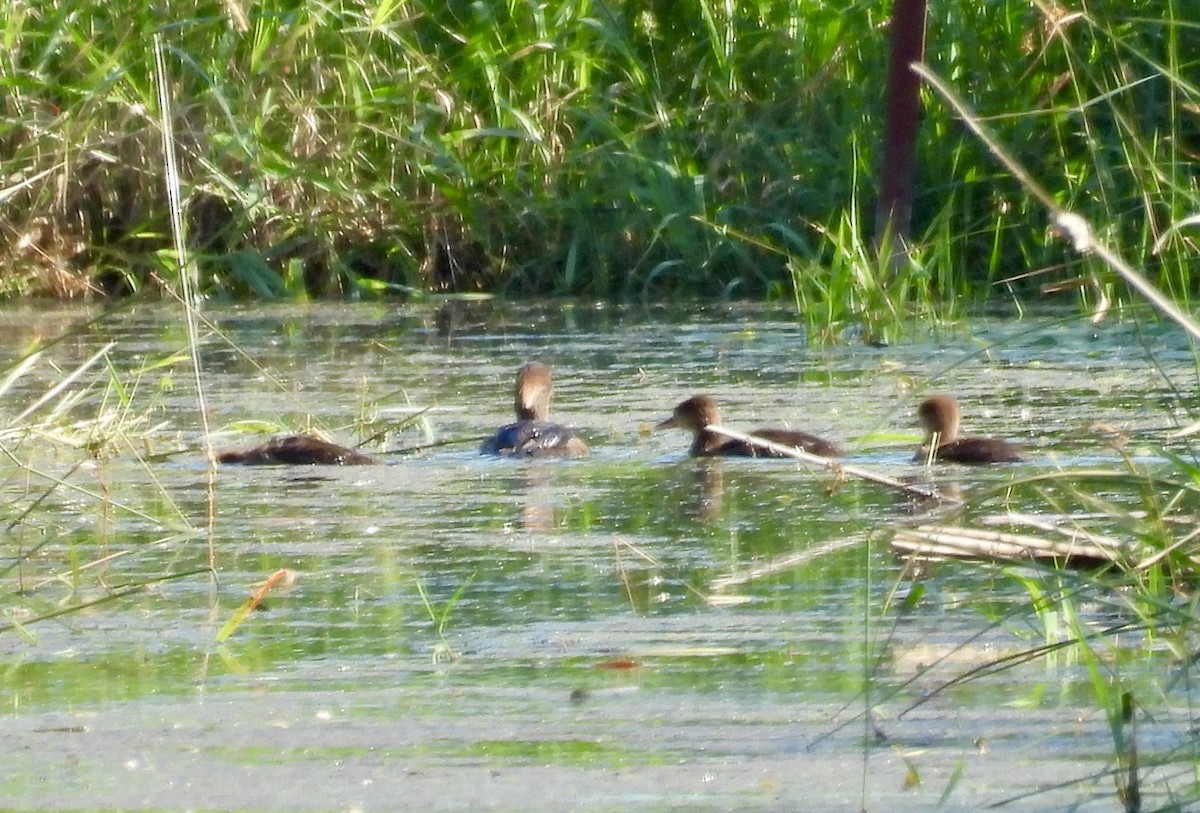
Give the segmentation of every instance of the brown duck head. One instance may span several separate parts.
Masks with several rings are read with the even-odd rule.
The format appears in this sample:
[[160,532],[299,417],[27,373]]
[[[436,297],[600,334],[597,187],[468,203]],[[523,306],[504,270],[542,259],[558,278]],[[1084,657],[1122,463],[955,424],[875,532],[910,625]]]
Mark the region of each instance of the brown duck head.
[[515,387],[514,406],[517,420],[549,421],[550,403],[552,392],[552,381],[550,369],[546,364],[536,361],[529,361],[518,370]]
[[690,398],[677,405],[674,409],[671,417],[658,424],[655,429],[679,428],[696,433],[702,432],[707,425],[721,425],[721,417],[719,408],[715,400],[708,396],[698,395]]
[[968,464],[985,464],[1022,461],[1026,458],[1021,448],[1002,439],[987,437],[958,437],[961,417],[959,406],[955,399],[944,394],[928,397],[918,408],[918,417],[926,432],[926,439],[916,455],[916,460],[926,460],[931,457],[943,461]]
[[923,400],[918,409],[918,418],[926,433],[926,446],[942,446],[953,442],[957,439],[961,420],[961,411],[958,403],[953,397],[946,395],[935,395]]

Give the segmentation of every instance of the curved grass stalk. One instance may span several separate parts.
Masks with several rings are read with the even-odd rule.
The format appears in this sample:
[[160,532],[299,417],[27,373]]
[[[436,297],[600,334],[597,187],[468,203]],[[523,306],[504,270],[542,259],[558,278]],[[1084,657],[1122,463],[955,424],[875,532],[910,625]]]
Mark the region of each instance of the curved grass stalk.
[[[85,571],[103,567],[125,557],[142,551],[140,549],[128,548],[73,566],[70,571],[65,571],[50,575],[22,589],[22,595],[29,595],[48,585],[58,582],[69,584],[72,578]],[[171,535],[148,544],[147,548],[153,547],[164,548],[171,544],[184,541],[197,535],[193,533],[181,533]],[[207,572],[206,567],[199,572]]]
[[58,608],[21,621],[11,619],[6,623],[0,623],[0,634],[15,630],[20,631],[32,624],[76,613],[92,607],[112,602],[144,591],[151,585],[187,578],[202,573],[211,573],[210,568],[204,567],[154,578],[114,588],[109,594],[92,600],[69,606]]
[[222,643],[230,637],[262,602],[270,592],[277,590],[287,590],[293,586],[298,574],[292,569],[282,568],[275,572],[257,587],[254,592],[227,621],[220,629],[215,637],[216,643]]
[[211,437],[199,349],[200,339],[197,316],[198,304],[198,269],[190,262],[184,235],[183,212],[178,164],[175,156],[171,98],[168,90],[166,69],[161,35],[156,33],[153,40],[155,69],[165,166],[165,178],[169,202],[172,236],[179,270],[178,277],[184,311],[190,357],[199,414],[206,451],[207,505],[207,526],[209,541],[209,569],[215,569],[215,453],[211,443]]
[[849,475],[885,486],[919,498],[928,500],[932,499],[952,504],[961,503],[961,499],[941,492],[935,488],[912,485],[861,467],[843,463],[832,459],[815,455],[800,449],[760,438],[721,426],[711,425],[705,429],[717,434],[754,445],[802,462],[823,468],[839,477]]
[[[0,453],[6,456],[15,464],[27,473],[47,481],[55,485],[98,502],[111,504],[117,509],[130,515],[150,522],[156,525],[162,524],[161,519],[137,508],[111,499],[100,493],[72,483],[56,475],[42,470],[20,459],[4,444],[0,442]],[[182,526],[175,526],[173,530],[190,533],[195,530],[186,524]]]
[[[107,355],[116,343],[109,342],[48,391],[10,421],[10,427],[20,423],[47,403],[59,395],[81,377],[83,373]],[[31,364],[23,362],[4,383],[5,387],[9,386],[16,377],[30,369]],[[34,360],[37,354],[33,354],[25,361]]]
[[1069,239],[1077,253],[1084,254],[1091,253],[1099,258],[1164,315],[1168,317],[1195,339],[1200,340],[1200,326],[1169,299],[1103,240],[1096,237],[1090,224],[1083,216],[1062,207],[1004,147],[983,122],[949,86],[926,65],[914,64],[911,68],[935,89],[940,96],[959,114],[964,122],[988,148],[1018,182],[1049,211],[1053,225]]

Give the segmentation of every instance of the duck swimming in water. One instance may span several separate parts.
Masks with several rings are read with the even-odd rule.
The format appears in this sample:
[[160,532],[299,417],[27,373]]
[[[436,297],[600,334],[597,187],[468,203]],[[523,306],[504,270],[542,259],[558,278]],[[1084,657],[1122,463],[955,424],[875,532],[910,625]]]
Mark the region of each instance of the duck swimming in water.
[[376,462],[373,458],[346,447],[309,435],[289,435],[272,439],[261,445],[245,450],[231,450],[220,453],[217,457],[218,463],[250,465],[370,465]]
[[926,438],[914,459],[922,462],[931,458],[942,461],[969,464],[984,464],[1022,461],[1026,459],[1020,447],[998,438],[980,437],[958,437],[961,415],[959,404],[953,397],[946,395],[936,395],[923,400],[918,409],[918,418],[926,433]]
[[483,442],[479,451],[484,454],[532,457],[573,457],[586,455],[590,449],[569,427],[550,422],[549,411],[552,388],[550,368],[541,362],[531,361],[523,365],[517,372],[514,401],[516,422],[500,427],[494,435]]
[[[693,441],[689,451],[692,456],[722,456],[777,457],[783,456],[770,450],[754,446],[742,441],[724,437],[705,428],[721,425],[721,418],[719,408],[715,400],[708,396],[700,395],[691,397],[676,406],[671,417],[657,425],[655,429],[680,428],[693,432]],[[795,447],[816,455],[835,458],[844,452],[838,445],[807,433],[783,429],[759,428],[749,434],[784,445]]]

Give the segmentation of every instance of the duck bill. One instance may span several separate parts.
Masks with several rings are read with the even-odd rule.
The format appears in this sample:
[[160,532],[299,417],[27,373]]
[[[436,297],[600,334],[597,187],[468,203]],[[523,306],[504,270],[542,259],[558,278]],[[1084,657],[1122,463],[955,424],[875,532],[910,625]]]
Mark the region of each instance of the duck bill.
[[678,426],[676,419],[673,415],[655,426],[654,429],[658,430],[674,428]]

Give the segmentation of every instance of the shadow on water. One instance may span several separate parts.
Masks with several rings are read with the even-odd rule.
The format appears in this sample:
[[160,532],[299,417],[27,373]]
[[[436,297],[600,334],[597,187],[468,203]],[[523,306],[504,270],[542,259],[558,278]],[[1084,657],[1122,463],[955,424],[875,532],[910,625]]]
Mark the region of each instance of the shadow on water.
[[[10,526],[3,553],[11,628],[1,636],[10,759],[0,786],[0,806],[44,809],[103,806],[164,809],[396,809],[400,798],[410,809],[695,809],[970,810],[1030,793],[1034,809],[1112,809],[1113,738],[1084,657],[1053,651],[1014,668],[975,670],[1053,638],[1053,622],[1030,609],[1030,572],[1010,566],[902,560],[888,547],[892,528],[934,520],[970,527],[1002,512],[1047,512],[1049,490],[1013,485],[1032,472],[1127,465],[1110,441],[1119,435],[1127,453],[1149,454],[1183,410],[1175,383],[1196,375],[1187,344],[1164,333],[1152,368],[1123,325],[1101,335],[1074,322],[973,323],[972,332],[894,348],[812,347],[788,315],[759,307],[663,310],[455,305],[444,309],[335,306],[209,312],[231,341],[202,348],[211,424],[219,430],[247,420],[299,429],[314,424],[351,443],[355,428],[421,412],[371,450],[384,465],[320,469],[223,467],[217,472],[212,541],[216,576],[153,584],[131,597],[31,625],[22,622],[121,587],[208,563],[207,486],[196,411],[181,368],[146,370],[147,361],[178,351],[184,336],[171,311],[128,311],[55,348],[62,369],[115,338],[114,374],[141,387],[154,430],[66,475],[78,454],[68,446],[22,440],[14,458],[87,489],[53,488],[7,461],[0,475],[13,512],[36,502],[37,511]],[[916,507],[883,488],[782,460],[689,460],[684,433],[649,433],[680,399],[701,392],[720,398],[729,426],[788,425],[849,442],[853,461],[898,477],[928,478],[963,490],[965,509]],[[551,363],[556,374],[555,419],[579,428],[594,452],[583,460],[517,461],[477,455],[478,437],[510,420],[512,372],[530,357]],[[1032,461],[991,471],[914,466],[914,404],[929,391],[953,391],[965,403],[967,428],[1024,442]],[[1188,741],[1187,680],[1160,687],[1170,652],[1133,634],[1107,667],[1160,704],[1142,736],[1158,754],[1176,754]],[[271,594],[224,645],[215,634],[264,578],[283,567],[298,574],[292,589]],[[1110,605],[1082,608],[1083,623],[1100,628],[1122,620]],[[44,392],[49,374],[5,393],[17,405]],[[105,404],[103,378],[72,408],[83,416]],[[1163,759],[1157,794],[1192,763]],[[25,343],[35,328],[12,313],[2,329]],[[473,439],[410,455],[393,451],[453,438]],[[188,449],[151,464],[149,453]],[[246,441],[225,431],[223,447]]]

